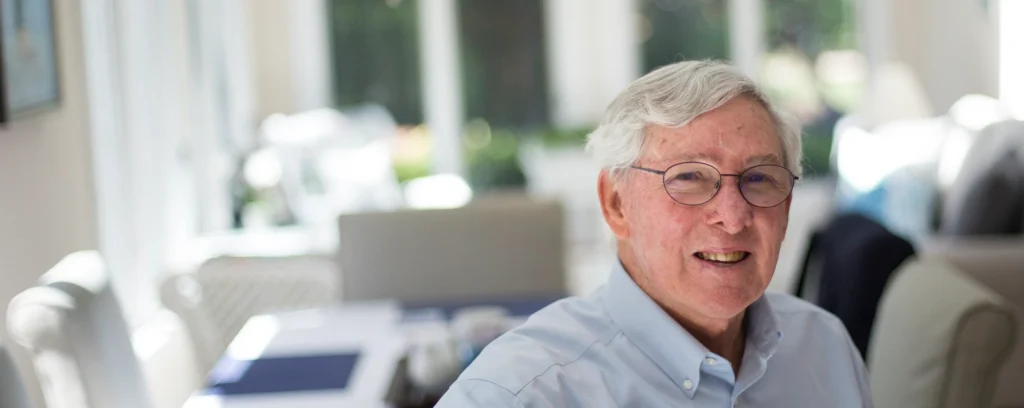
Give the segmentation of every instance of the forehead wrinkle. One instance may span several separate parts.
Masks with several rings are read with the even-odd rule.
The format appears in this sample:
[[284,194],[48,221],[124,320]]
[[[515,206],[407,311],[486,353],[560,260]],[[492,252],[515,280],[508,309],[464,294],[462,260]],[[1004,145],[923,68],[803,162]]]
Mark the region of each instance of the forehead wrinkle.
[[758,155],[747,158],[745,162],[746,166],[754,166],[768,164],[779,165],[783,165],[781,158],[778,154],[770,153],[771,154]]
[[[734,153],[734,151],[726,146],[723,141],[723,136],[724,132],[720,129],[718,129],[718,147],[730,153]],[[739,126],[737,130],[739,130],[743,126]]]
[[[645,129],[645,136],[649,139],[644,143],[642,156],[649,165],[657,165],[654,163],[661,163],[659,170],[663,170],[672,165],[685,162],[699,162],[716,166],[723,165],[722,157],[714,152],[705,153],[697,152],[689,152],[678,154],[669,154],[665,152],[665,147],[673,145],[673,141],[680,136],[693,138],[694,134],[680,135],[675,133],[686,127],[653,126]],[[744,159],[743,164],[746,168],[765,164],[784,165],[781,155],[774,153],[767,153],[750,156]],[[713,147],[728,153],[736,153],[735,149],[729,147],[725,141],[726,132],[719,126],[715,126],[711,131],[718,134],[709,142],[709,147]],[[776,140],[774,133],[770,130],[757,126],[755,131]],[[736,124],[736,131],[742,131],[747,128],[746,124]],[[753,111],[758,111],[757,106],[749,108]],[[768,150],[776,150],[774,146]],[[650,140],[656,136],[657,140]],[[683,133],[692,133],[692,130]],[[762,120],[764,115],[759,115]]]

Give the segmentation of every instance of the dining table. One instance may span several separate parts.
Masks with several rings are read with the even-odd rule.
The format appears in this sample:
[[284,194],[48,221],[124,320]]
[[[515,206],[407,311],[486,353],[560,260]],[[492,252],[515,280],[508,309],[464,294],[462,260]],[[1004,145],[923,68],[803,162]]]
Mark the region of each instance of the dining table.
[[496,299],[470,299],[419,301],[380,300],[343,303],[328,307],[255,316],[249,319],[206,378],[206,384],[186,401],[183,408],[265,408],[276,407],[299,408],[396,408],[392,395],[403,370],[404,360],[413,344],[450,335],[450,322],[460,311],[483,307],[500,307],[507,313],[509,330],[522,323],[532,314],[558,300],[564,295],[531,295]]

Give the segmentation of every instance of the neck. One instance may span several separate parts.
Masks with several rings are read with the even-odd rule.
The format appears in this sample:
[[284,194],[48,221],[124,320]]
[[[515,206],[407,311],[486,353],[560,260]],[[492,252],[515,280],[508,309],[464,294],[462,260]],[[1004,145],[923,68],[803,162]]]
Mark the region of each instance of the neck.
[[742,359],[745,347],[745,337],[744,312],[730,319],[717,319],[703,318],[679,306],[673,307],[654,299],[658,304],[677,322],[710,351],[723,357],[731,363],[735,373],[739,373],[739,366]]
[[662,293],[658,288],[646,279],[638,278],[635,271],[639,271],[638,267],[632,260],[622,256],[620,250],[620,259],[627,272],[638,286],[690,334],[710,351],[723,357],[731,363],[734,373],[738,374],[745,347],[746,332],[744,323],[745,311],[726,319],[710,317],[702,314]]

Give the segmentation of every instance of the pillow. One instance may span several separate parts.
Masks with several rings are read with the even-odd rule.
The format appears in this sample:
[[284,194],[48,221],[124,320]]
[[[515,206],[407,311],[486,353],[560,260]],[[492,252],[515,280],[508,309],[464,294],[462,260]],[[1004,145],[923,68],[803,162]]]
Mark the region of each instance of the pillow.
[[1003,153],[1000,158],[975,175],[956,180],[961,186],[958,192],[951,193],[943,212],[941,231],[946,234],[959,235],[1018,234],[1024,224],[1024,166],[1017,157],[1016,148]]

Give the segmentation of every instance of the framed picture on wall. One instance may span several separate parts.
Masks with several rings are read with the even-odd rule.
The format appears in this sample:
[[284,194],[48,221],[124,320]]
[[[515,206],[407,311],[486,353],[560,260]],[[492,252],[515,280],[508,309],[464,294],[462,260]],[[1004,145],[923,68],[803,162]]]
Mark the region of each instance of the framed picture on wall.
[[0,123],[5,123],[13,119],[54,108],[60,104],[60,89],[57,60],[53,4],[52,0],[0,0],[0,32],[2,36],[0,60],[0,90],[2,94],[0,101]]

